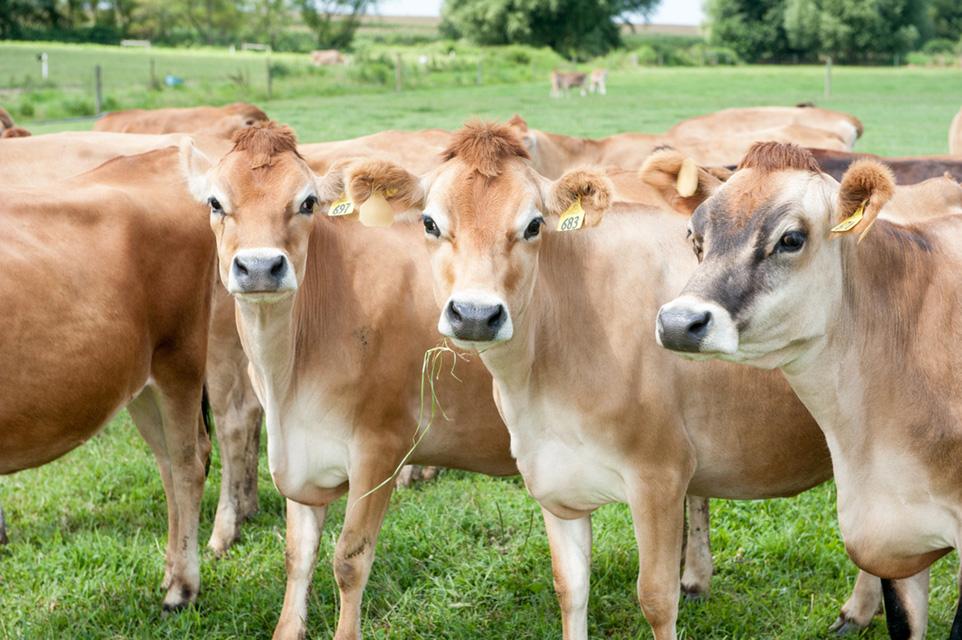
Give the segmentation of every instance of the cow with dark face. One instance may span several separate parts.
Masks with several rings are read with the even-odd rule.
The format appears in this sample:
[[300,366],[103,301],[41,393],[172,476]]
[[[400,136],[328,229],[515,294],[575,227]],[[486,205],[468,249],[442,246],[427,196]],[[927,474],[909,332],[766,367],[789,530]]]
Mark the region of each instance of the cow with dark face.
[[[889,628],[894,637],[923,638],[926,601],[921,597],[931,563],[962,543],[962,471],[957,462],[962,453],[962,373],[958,366],[962,352],[957,336],[962,332],[962,251],[954,240],[962,231],[962,217],[950,215],[912,224],[899,224],[877,216],[896,189],[890,171],[874,160],[855,163],[839,183],[823,173],[808,152],[795,146],[770,143],[754,146],[733,176],[697,208],[689,224],[690,241],[700,263],[679,297],[662,307],[657,317],[657,338],[664,347],[697,358],[717,358],[768,368],[780,368],[824,432],[831,451],[837,485],[840,527],[850,556],[863,569],[882,577]],[[962,637],[962,613],[957,614],[951,638]]]

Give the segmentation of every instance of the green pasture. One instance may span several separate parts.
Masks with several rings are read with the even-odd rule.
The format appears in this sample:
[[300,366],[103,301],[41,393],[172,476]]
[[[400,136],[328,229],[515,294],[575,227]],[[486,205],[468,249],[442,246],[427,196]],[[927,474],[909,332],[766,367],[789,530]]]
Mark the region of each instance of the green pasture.
[[[0,549],[0,638],[269,638],[284,594],[283,503],[273,486],[262,457],[259,514],[245,527],[241,541],[223,559],[202,555],[202,590],[197,606],[177,614],[162,616],[160,584],[166,531],[163,491],[149,451],[123,413],[99,436],[60,460],[42,468],[0,478],[0,503],[5,508],[12,543]],[[469,117],[504,118],[520,112],[532,126],[575,135],[599,136],[622,131],[661,131],[682,118],[727,107],[811,101],[858,115],[867,130],[857,149],[890,155],[946,153],[947,125],[962,103],[962,70],[836,68],[831,99],[823,98],[823,69],[811,67],[713,68],[645,68],[612,72],[608,97],[549,99],[547,81],[353,94],[329,95],[323,90],[259,103],[272,117],[291,124],[305,142],[345,138],[389,128],[456,127]],[[436,481],[396,493],[378,545],[378,555],[367,591],[364,630],[367,638],[536,639],[560,637],[560,622],[551,584],[550,558],[538,508],[517,479],[496,479],[448,471]],[[845,556],[837,529],[831,483],[796,498],[759,502],[712,501],[712,539],[716,568],[710,599],[680,604],[679,636],[699,639],[824,638],[857,573]],[[634,596],[637,559],[627,508],[615,504],[596,514],[589,632],[592,638],[651,638]],[[329,563],[344,511],[342,501],[330,509],[310,604],[310,637],[331,637],[336,616],[336,589]],[[957,555],[939,561],[932,581],[929,636],[946,638],[955,607]],[[209,536],[219,486],[219,463],[215,456],[202,512],[202,538]],[[39,126],[26,119],[22,123],[37,132],[90,127],[90,121]],[[0,45],[0,85],[10,72],[9,45]],[[193,57],[197,68],[216,65],[202,51],[176,54]],[[880,616],[862,638],[887,638]],[[118,51],[111,63],[119,70],[134,54]],[[129,83],[147,72],[131,62]]]

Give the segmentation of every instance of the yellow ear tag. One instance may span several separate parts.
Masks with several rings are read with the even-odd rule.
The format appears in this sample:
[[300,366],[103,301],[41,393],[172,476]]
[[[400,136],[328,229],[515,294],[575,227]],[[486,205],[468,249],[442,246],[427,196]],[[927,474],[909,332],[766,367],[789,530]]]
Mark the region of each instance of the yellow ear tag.
[[380,191],[376,191],[359,207],[359,221],[366,226],[371,227],[388,227],[393,223],[394,217],[394,213],[391,206]]
[[844,233],[853,229],[863,218],[866,201],[863,201],[853,213],[847,218],[832,228],[830,232],[837,233]]
[[347,194],[342,194],[339,198],[333,201],[327,213],[328,216],[334,217],[348,215],[354,213],[354,205]]
[[676,179],[676,191],[683,197],[690,197],[696,193],[698,186],[698,170],[697,166],[693,160],[686,157],[683,160]]
[[560,231],[573,231],[582,228],[585,217],[585,213],[581,203],[580,195],[561,215],[557,230]]

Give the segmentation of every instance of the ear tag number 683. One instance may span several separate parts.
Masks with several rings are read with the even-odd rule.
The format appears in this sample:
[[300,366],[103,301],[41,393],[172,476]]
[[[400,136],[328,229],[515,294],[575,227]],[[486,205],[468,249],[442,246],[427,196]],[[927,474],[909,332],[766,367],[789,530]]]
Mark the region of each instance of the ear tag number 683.
[[574,200],[561,216],[559,220],[558,231],[572,231],[580,229],[584,223],[585,213],[581,203],[581,196]]

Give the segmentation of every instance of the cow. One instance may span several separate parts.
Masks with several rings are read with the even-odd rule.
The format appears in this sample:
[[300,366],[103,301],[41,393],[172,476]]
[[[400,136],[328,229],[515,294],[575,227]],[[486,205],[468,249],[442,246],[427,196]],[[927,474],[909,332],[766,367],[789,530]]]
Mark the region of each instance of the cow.
[[896,186],[892,196],[885,204],[879,213],[879,217],[901,223],[915,222],[941,216],[962,214],[962,185],[948,175],[932,178],[916,184]]
[[600,68],[592,70],[589,76],[589,91],[592,93],[597,93],[600,95],[606,95],[607,93],[606,85],[608,73],[607,69]]
[[0,370],[0,475],[49,463],[91,438],[114,414],[125,406],[156,458],[167,498],[168,527],[163,606],[166,611],[194,602],[199,588],[197,529],[209,446],[207,411],[202,412],[205,356],[216,260],[214,243],[203,233],[204,213],[179,180],[179,156],[177,147],[113,160],[90,172],[49,183],[0,187],[0,223],[5,233],[0,248],[0,294],[7,310]]
[[[819,164],[821,170],[839,181],[852,163],[864,159],[872,159],[886,164],[892,171],[899,185],[915,184],[931,178],[939,177],[947,174],[958,181],[962,181],[962,158],[946,156],[883,157],[871,154],[822,149],[809,147],[808,150]],[[727,168],[734,169],[736,165],[732,164]]]
[[161,134],[172,133],[203,133],[228,139],[235,131],[269,119],[262,110],[251,104],[240,102],[220,107],[203,106],[187,108],[133,109],[109,113],[97,120],[94,125],[94,131],[126,133]]
[[[239,536],[241,524],[256,512],[258,507],[257,483],[258,445],[262,419],[260,407],[246,374],[247,364],[235,327],[233,300],[222,286],[216,286],[213,294],[212,315],[207,352],[206,377],[221,461],[221,491],[208,547],[218,555],[223,554]],[[177,147],[189,137],[182,134],[153,135],[92,132],[69,132],[37,136],[29,139],[5,142],[0,148],[0,169],[6,186],[31,187],[82,173],[121,155],[133,155],[172,146]],[[229,144],[221,139],[197,135],[189,138],[212,156],[219,157],[229,150]]]
[[557,98],[569,95],[572,88],[578,88],[582,96],[588,95],[584,85],[589,75],[582,72],[571,72],[552,70],[550,77],[551,83],[551,88],[550,97]]
[[[851,149],[862,134],[864,129],[860,119],[846,113],[819,108],[809,105],[800,105],[793,107],[770,106],[727,109],[685,120],[669,129],[667,133],[670,137],[677,139],[691,138],[701,140],[709,140],[795,126],[827,133],[847,149]],[[805,146],[819,146],[815,145],[804,145],[804,141],[797,141]]]
[[949,154],[957,156],[962,156],[962,109],[953,117],[949,132]]
[[27,137],[31,135],[29,131],[16,125],[9,113],[0,106],[0,139],[20,137]]
[[[697,359],[721,359],[767,369],[778,368],[825,433],[835,471],[839,525],[849,556],[860,568],[882,577],[887,623],[892,638],[924,638],[927,601],[919,597],[926,592],[930,564],[959,545],[962,481],[957,461],[962,450],[962,438],[958,334],[962,305],[962,251],[955,240],[962,232],[962,217],[951,215],[900,225],[878,215],[895,190],[892,172],[874,160],[861,160],[850,167],[840,183],[822,172],[812,154],[796,146],[770,143],[753,146],[728,182],[706,190],[688,226],[691,247],[701,263],[657,315],[657,339],[666,348]],[[962,609],[957,610],[950,637],[962,637]],[[777,433],[782,425],[768,424]]]
[[325,66],[345,64],[347,61],[344,55],[336,49],[328,49],[324,50],[315,50],[310,53],[311,63],[315,66]]
[[[769,107],[725,111],[725,120],[736,117],[742,111],[745,124],[731,131],[722,128],[711,133],[708,124],[716,121],[710,116],[692,119],[695,124],[689,126],[685,120],[663,134],[621,133],[598,139],[574,137],[531,129],[518,114],[508,121],[523,138],[534,168],[545,177],[557,178],[570,168],[587,164],[620,167],[626,169],[640,169],[645,160],[659,147],[672,146],[703,166],[734,166],[754,142],[768,140],[793,142],[840,151],[849,151],[851,147],[838,132],[861,131],[859,122],[847,114],[810,109]],[[760,109],[767,116],[753,120],[751,115]]]
[[353,158],[366,158],[375,157],[398,163],[417,171],[427,171],[437,166],[440,162],[440,155],[449,142],[452,134],[442,129],[428,129],[416,131],[405,131],[389,130],[351,139],[325,142],[300,144],[298,150],[313,171],[318,174],[324,174],[337,162]]
[[313,575],[320,533],[327,505],[346,493],[348,502],[344,524],[332,563],[341,599],[337,638],[359,637],[362,595],[372,565],[377,537],[392,491],[391,476],[406,457],[418,432],[425,436],[410,454],[409,462],[457,467],[495,475],[516,474],[505,430],[490,395],[491,380],[478,361],[458,361],[454,377],[447,374],[451,356],[435,386],[445,418],[430,426],[421,372],[426,351],[439,344],[429,321],[434,312],[427,264],[411,247],[411,239],[421,234],[416,225],[358,234],[352,222],[315,212],[334,203],[343,187],[316,178],[298,152],[292,131],[272,124],[255,126],[238,134],[233,150],[214,165],[192,146],[183,149],[185,171],[193,194],[211,207],[209,235],[217,239],[221,278],[234,298],[241,341],[250,360],[250,375],[266,413],[269,467],[275,483],[287,500],[287,591],[274,638],[297,638],[306,632],[307,592]]
[[[411,208],[420,213],[427,250],[418,249],[416,258],[430,261],[437,304],[433,314],[438,331],[457,346],[476,353],[494,379],[494,398],[511,435],[511,450],[530,493],[540,503],[548,533],[565,639],[586,638],[591,545],[591,512],[607,502],[629,503],[639,549],[638,600],[658,640],[674,639],[679,596],[679,565],[685,495],[748,499],[793,495],[831,477],[830,459],[817,426],[778,375],[717,364],[708,370],[668,357],[640,327],[654,318],[659,300],[682,283],[696,266],[683,241],[684,219],[673,211],[630,204],[611,207],[612,186],[602,172],[576,168],[552,182],[530,168],[527,151],[511,126],[473,122],[456,134],[439,168],[420,177],[384,161],[356,162],[345,170],[346,192],[363,214],[369,202],[385,201],[405,218]],[[863,573],[835,628],[863,626],[871,619],[879,600],[879,581]],[[684,204],[717,179],[698,169],[686,179],[687,198],[667,197]],[[573,231],[595,225],[606,217],[605,229]]]

